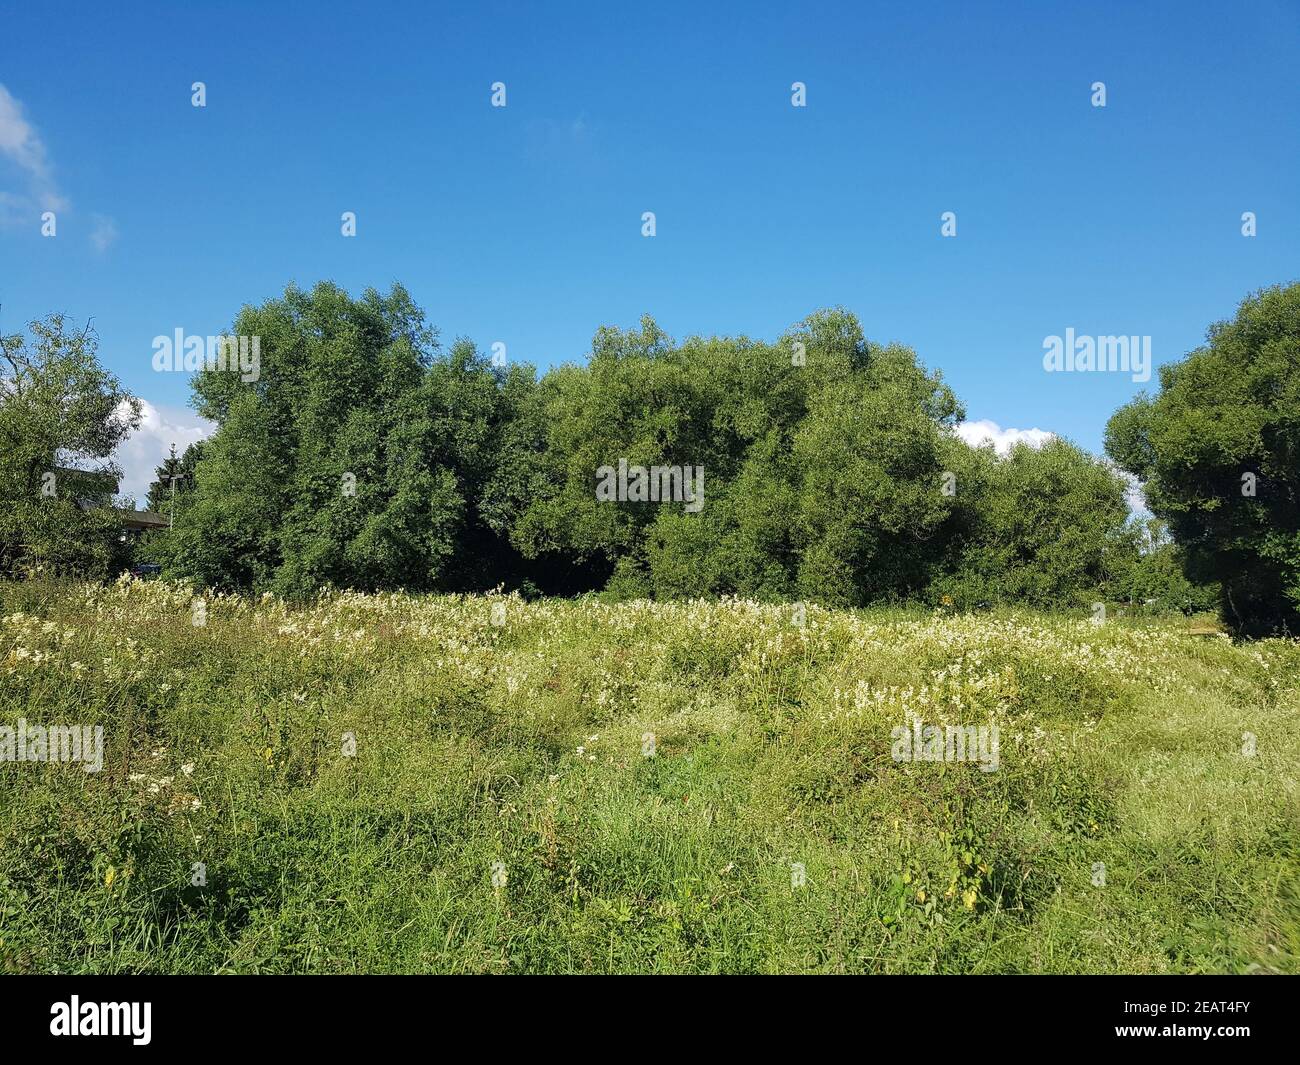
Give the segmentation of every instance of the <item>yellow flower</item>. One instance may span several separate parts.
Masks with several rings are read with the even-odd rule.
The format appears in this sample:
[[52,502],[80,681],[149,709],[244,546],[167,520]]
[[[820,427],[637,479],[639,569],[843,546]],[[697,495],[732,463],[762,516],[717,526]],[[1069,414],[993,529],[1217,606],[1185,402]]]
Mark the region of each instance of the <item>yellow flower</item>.
[[978,895],[974,889],[969,889],[962,893],[962,899],[965,906],[968,910],[973,910]]
[[105,887],[111,887],[116,877],[116,871],[114,867],[109,866],[105,875],[104,882]]
[[926,899],[926,894],[924,890],[917,890],[916,896],[917,902],[924,903]]

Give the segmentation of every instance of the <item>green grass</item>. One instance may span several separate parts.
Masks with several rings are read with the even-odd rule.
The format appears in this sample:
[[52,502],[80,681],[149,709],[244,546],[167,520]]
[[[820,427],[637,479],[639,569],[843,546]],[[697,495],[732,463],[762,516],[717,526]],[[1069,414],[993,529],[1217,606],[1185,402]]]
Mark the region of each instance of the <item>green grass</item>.
[[[0,724],[102,724],[105,769],[89,775],[78,765],[0,762],[0,972],[1296,972],[1300,967],[1300,646],[1292,640],[1241,644],[1189,632],[1185,621],[1108,622],[1021,613],[966,616],[809,610],[801,628],[792,608],[739,603],[632,604],[342,595],[299,609],[268,599],[209,598],[206,625],[194,626],[187,589],[140,581],[109,587],[0,587]],[[912,713],[931,723],[999,726],[998,771],[963,763],[894,762],[890,732]],[[191,885],[193,863],[206,863],[206,886]],[[492,625],[492,602],[506,603],[505,625]],[[356,756],[343,755],[343,734],[355,734]],[[1257,736],[1254,756],[1243,754],[1244,732]]]

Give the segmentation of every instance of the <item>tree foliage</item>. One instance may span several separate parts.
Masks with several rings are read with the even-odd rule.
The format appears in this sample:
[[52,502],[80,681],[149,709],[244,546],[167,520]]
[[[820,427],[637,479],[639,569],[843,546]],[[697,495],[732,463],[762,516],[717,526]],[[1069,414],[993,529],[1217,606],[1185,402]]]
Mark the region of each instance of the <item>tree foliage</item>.
[[254,587],[300,596],[326,585],[363,589],[446,588],[486,575],[495,537],[474,508],[491,465],[510,391],[505,375],[492,369],[467,342],[458,342],[446,355],[403,288],[396,285],[386,297],[370,289],[356,300],[334,285],[321,283],[308,293],[291,286],[281,298],[241,310],[231,332],[259,339],[260,367],[256,382],[230,371],[206,368],[194,380],[196,408],[220,425],[196,464],[194,490],[159,552],[171,568],[217,587]]
[[[600,328],[587,361],[559,365],[539,377],[530,366],[495,367],[464,339],[445,349],[403,288],[352,295],[323,282],[239,311],[230,333],[257,340],[258,373],[208,367],[193,378],[194,406],[219,426],[215,436],[160,464],[147,506],[171,517],[175,481],[175,527],[155,535],[148,550],[170,573],[209,586],[306,596],[323,587],[459,591],[508,586],[556,595],[598,590],[615,597],[737,596],[846,606],[915,599],[970,607],[1002,601],[1073,607],[1101,597],[1193,602],[1165,571],[1192,548],[1146,549],[1125,505],[1125,481],[1107,464],[1063,440],[1000,455],[964,444],[953,431],[965,412],[951,389],[906,346],[868,341],[856,317],[840,309],[817,311],[772,342],[712,336],[673,341],[647,316],[636,329]],[[77,337],[57,323],[40,327],[33,356],[11,338],[5,348],[13,367],[0,428],[26,442],[6,454],[4,495],[44,511],[8,515],[5,564],[36,554],[75,568],[108,572],[107,529],[52,544],[51,506],[37,503],[32,478],[66,452],[106,457],[132,424],[128,399],[93,363],[93,334]],[[672,468],[702,476],[702,503],[598,498],[598,471],[619,466]],[[1152,402],[1143,400],[1111,423],[1126,458],[1150,476],[1167,441],[1146,431]],[[109,518],[65,500],[82,528]],[[77,397],[59,418],[47,414],[54,394]],[[1260,465],[1261,485],[1278,480],[1277,461]],[[1266,420],[1256,425],[1260,439],[1278,440],[1277,427]]]
[[97,336],[89,326],[79,331],[62,315],[30,323],[28,335],[0,336],[0,535],[0,573],[9,576],[43,572],[53,575],[109,576],[122,557],[119,517],[110,507],[95,504],[111,500],[121,472],[110,459],[113,451],[139,423],[140,406],[97,361]]
[[1233,319],[1210,327],[1206,344],[1179,362],[1160,367],[1160,392],[1154,396],[1143,395],[1116,412],[1107,426],[1106,449],[1116,462],[1142,480],[1151,511],[1164,520],[1185,555],[1188,575],[1194,580],[1219,582],[1223,620],[1242,634],[1278,631],[1300,632],[1300,284],[1266,289],[1244,300]]
[[[201,452],[173,533],[163,538],[169,569],[209,584],[303,594],[325,585],[360,588],[486,589],[502,583],[555,594],[601,590],[614,597],[742,596],[765,600],[798,599],[845,606],[918,598],[1076,606],[1106,589],[1110,565],[1127,546],[1123,482],[1115,472],[1065,441],[1003,457],[962,444],[952,431],[964,413],[951,389],[904,345],[869,342],[855,317],[839,308],[816,312],[772,343],[714,336],[674,342],[647,316],[636,329],[600,328],[585,363],[560,365],[538,378],[529,367],[492,368],[466,340],[444,353],[403,289],[353,298],[324,283],[241,312],[232,331],[260,338],[261,374],[254,383],[222,370],[203,371],[195,381],[197,407],[221,427]],[[703,478],[702,502],[599,499],[598,471],[619,466],[678,469]]]

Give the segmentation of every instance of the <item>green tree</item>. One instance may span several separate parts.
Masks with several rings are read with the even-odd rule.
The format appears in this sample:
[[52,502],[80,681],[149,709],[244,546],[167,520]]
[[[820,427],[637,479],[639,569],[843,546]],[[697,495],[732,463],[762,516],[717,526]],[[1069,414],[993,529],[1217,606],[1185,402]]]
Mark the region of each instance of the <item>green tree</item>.
[[49,574],[106,577],[120,560],[120,521],[110,505],[121,471],[109,460],[114,450],[139,424],[140,406],[97,361],[97,336],[89,327],[79,332],[60,314],[30,323],[28,335],[0,336],[0,483],[0,571],[9,576],[43,570]]
[[233,371],[203,370],[193,383],[197,410],[219,425],[194,462],[194,489],[158,549],[170,573],[185,573],[213,586],[262,588],[302,596],[326,585],[363,589],[447,589],[481,578],[503,543],[476,507],[504,421],[502,377],[465,341],[443,356],[433,331],[400,285],[384,296],[370,289],[356,300],[333,284],[320,283],[308,293],[291,286],[282,298],[240,311],[231,333],[257,340],[260,362],[255,381]]
[[1188,578],[1194,583],[1217,583],[1221,589],[1220,612],[1225,623],[1241,634],[1255,635],[1279,631],[1300,632],[1300,284],[1265,289],[1243,300],[1234,319],[1210,326],[1206,345],[1160,370],[1160,392],[1153,397],[1144,394],[1114,413],[1107,426],[1106,449],[1116,462],[1141,480],[1151,511],[1165,521],[1185,557]]
[[1217,606],[1219,590],[1211,584],[1195,584],[1187,578],[1184,552],[1172,539],[1164,522],[1154,516],[1134,523],[1136,547],[1127,570],[1120,575],[1118,582],[1119,598],[1125,599],[1136,608],[1160,612],[1180,611],[1188,614],[1213,610]]
[[1099,598],[1120,596],[1122,580],[1138,550],[1129,525],[1124,480],[1113,468],[1067,441],[1053,438],[1038,448],[1021,443],[999,458],[990,444],[975,449],[956,439],[950,442],[946,461],[954,477],[954,508],[945,535],[946,561],[937,571],[930,595],[959,607],[1000,602],[1019,602],[1041,607],[1077,607]]
[[[516,443],[491,486],[492,510],[523,555],[585,566],[619,596],[743,595],[769,599],[798,595],[830,602],[862,603],[878,597],[904,595],[926,586],[927,541],[949,509],[937,489],[942,433],[960,417],[959,404],[937,376],[926,374],[908,348],[871,346],[852,314],[836,309],[816,312],[773,345],[741,338],[693,337],[677,345],[647,316],[637,330],[600,329],[587,366],[562,366],[544,376],[524,407]],[[704,467],[706,505],[696,514],[679,504],[599,501],[595,492],[597,471],[623,460],[633,466]]]
[[155,477],[148,487],[145,504],[147,510],[170,518],[174,506],[179,510],[184,504],[185,495],[193,490],[195,469],[204,454],[204,441],[200,440],[192,444],[178,457],[172,444],[169,456],[155,469]]
[[897,345],[882,349],[869,348],[865,362],[851,376],[827,382],[817,390],[795,436],[792,466],[798,478],[797,542],[800,548],[798,583],[800,596],[834,605],[858,606],[883,599],[906,598],[926,588],[934,540],[952,505],[941,490],[943,435],[962,415],[952,391],[922,370],[912,351]]

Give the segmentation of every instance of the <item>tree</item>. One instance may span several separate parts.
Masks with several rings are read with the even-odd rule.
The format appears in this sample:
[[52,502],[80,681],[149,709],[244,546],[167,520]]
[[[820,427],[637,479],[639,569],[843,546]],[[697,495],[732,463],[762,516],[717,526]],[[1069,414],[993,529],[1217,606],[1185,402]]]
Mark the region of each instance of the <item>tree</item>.
[[146,509],[171,519],[173,507],[177,509],[184,505],[184,496],[194,488],[194,470],[204,454],[204,441],[199,440],[189,446],[179,458],[172,444],[168,458],[155,469],[155,478],[148,488],[145,503]]
[[953,438],[947,458],[954,480],[954,511],[945,533],[947,557],[937,572],[931,595],[962,607],[999,602],[1021,602],[1040,607],[1074,607],[1120,594],[1121,579],[1138,550],[1129,526],[1124,479],[1107,464],[1065,440],[1054,438],[1037,448],[1021,443],[999,458],[991,445],[975,448]]
[[952,503],[941,489],[943,436],[963,414],[955,397],[937,376],[926,375],[912,351],[899,345],[877,348],[863,344],[863,358],[854,360],[851,374],[826,381],[810,398],[809,410],[795,435],[792,467],[798,478],[798,508],[795,518],[800,557],[797,577],[800,597],[840,606],[859,606],[884,599],[905,598],[921,592],[928,582],[934,543]]
[[29,335],[0,336],[0,498],[0,572],[9,576],[41,570],[50,574],[107,577],[119,553],[120,522],[109,505],[121,472],[109,459],[115,449],[139,424],[140,406],[97,361],[97,336],[89,327],[77,333],[60,314],[29,324]]
[[1118,596],[1137,608],[1160,612],[1179,611],[1189,614],[1215,610],[1218,600],[1219,589],[1210,584],[1193,584],[1186,576],[1186,562],[1183,550],[1173,541],[1164,522],[1153,516],[1132,524],[1137,550],[1129,556],[1129,566],[1117,576]]
[[446,357],[406,291],[397,285],[385,297],[370,289],[356,300],[333,284],[321,283],[308,292],[290,286],[282,298],[240,311],[231,333],[256,340],[260,363],[255,381],[233,371],[206,368],[194,379],[195,406],[219,426],[194,463],[194,489],[156,549],[170,574],[187,575],[212,586],[262,589],[300,597],[326,585],[360,589],[451,589],[483,569],[478,560],[501,546],[475,509],[476,495],[488,474],[501,420],[500,375],[466,342],[458,342]]
[[[798,595],[827,602],[858,604],[925,588],[927,542],[948,512],[938,489],[942,432],[960,417],[960,406],[936,375],[926,374],[908,348],[869,344],[855,316],[837,309],[816,312],[773,345],[743,338],[693,337],[677,345],[647,316],[638,330],[599,329],[587,366],[563,366],[543,377],[521,416],[529,429],[517,438],[526,450],[509,454],[492,486],[493,511],[523,555],[589,565],[614,594],[672,596],[735,594],[771,599]],[[698,514],[679,504],[598,500],[595,489],[598,470],[624,461],[630,466],[704,469],[706,502]]]
[[1154,397],[1144,394],[1114,413],[1106,429],[1106,449],[1116,462],[1141,480],[1151,511],[1165,521],[1185,556],[1188,577],[1193,583],[1218,582],[1221,589],[1220,612],[1225,623],[1242,635],[1300,631],[1300,284],[1265,289],[1243,300],[1233,320],[1216,323],[1207,332],[1207,343],[1179,362],[1160,367],[1160,392]]

